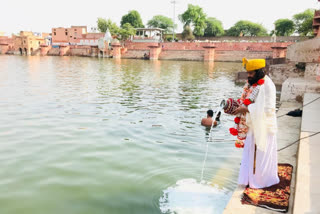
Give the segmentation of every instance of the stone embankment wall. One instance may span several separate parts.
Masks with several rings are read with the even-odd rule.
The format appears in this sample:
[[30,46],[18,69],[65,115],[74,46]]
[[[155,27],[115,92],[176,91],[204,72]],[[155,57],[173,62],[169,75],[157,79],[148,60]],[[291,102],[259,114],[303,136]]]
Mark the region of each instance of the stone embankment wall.
[[149,54],[150,46],[158,46],[161,50],[159,55],[159,59],[172,60],[191,60],[204,61],[204,51],[206,46],[213,45],[215,46],[215,54],[214,61],[241,61],[243,57],[250,58],[263,58],[272,57],[273,53],[272,47],[277,46],[282,46],[286,47],[294,43],[290,42],[280,43],[269,43],[247,42],[230,42],[222,43],[200,42],[178,42],[170,43],[172,42],[158,43],[140,43],[126,42],[124,46],[127,50],[127,52],[123,54],[122,58],[143,58],[145,53]]
[[74,46],[72,47],[71,47],[69,52],[68,55],[75,56],[90,56],[94,57],[98,56],[98,49],[97,47],[83,46]]
[[310,37],[290,36],[279,36],[273,37],[267,36],[253,37],[247,36],[241,37],[221,36],[223,37],[197,37],[196,40],[206,41],[207,40],[217,42],[275,42],[295,42],[304,41],[310,39]]
[[304,63],[305,69],[303,77],[293,77],[291,76],[283,82],[281,96],[281,101],[293,101],[291,100],[301,101],[305,93],[320,93],[320,47],[320,38],[316,38],[301,42],[296,43],[288,47],[287,54],[287,60],[291,63],[298,64]]
[[[68,46],[66,47],[53,47],[48,51],[47,55],[52,56],[86,56],[97,57],[99,53],[99,51],[97,47],[85,46]],[[67,49],[63,51],[62,49]]]
[[[280,47],[285,48],[295,42],[258,42],[246,41],[248,42],[239,41],[237,42],[166,42],[162,43],[142,42],[125,42],[123,45],[119,44],[117,50],[121,47],[118,58],[143,58],[145,54],[150,55],[150,59],[177,60],[215,61],[241,61],[243,57],[250,58],[267,58],[275,56],[275,52],[274,47]],[[47,55],[66,56],[64,55],[73,56],[99,56],[99,51],[96,46],[68,46],[65,45],[60,47],[50,46],[47,51],[42,50],[40,55]],[[110,54],[104,54],[110,57]]]
[[297,62],[307,62],[305,63],[312,62],[319,62],[320,60],[319,56],[320,48],[320,39],[318,36],[317,38],[311,39],[307,41],[296,43],[289,46],[287,50],[287,54],[286,58],[290,61]]
[[301,69],[299,69],[296,65],[296,63],[288,63],[286,64],[270,65],[269,70],[269,75],[270,77],[276,85],[282,85],[284,81],[288,79],[290,77],[296,78],[299,77],[304,77],[305,74],[305,70]]
[[52,56],[59,56],[60,49],[58,48],[52,48],[48,51],[47,55]]

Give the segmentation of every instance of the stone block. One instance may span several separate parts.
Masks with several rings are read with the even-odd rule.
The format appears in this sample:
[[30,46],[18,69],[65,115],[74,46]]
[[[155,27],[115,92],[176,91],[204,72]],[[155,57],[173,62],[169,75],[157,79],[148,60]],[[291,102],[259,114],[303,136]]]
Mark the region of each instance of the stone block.
[[301,42],[296,43],[289,46],[288,45],[287,54],[287,59],[294,62],[318,62],[320,53],[320,38],[316,38],[312,39]]
[[317,81],[313,78],[289,78],[283,83],[282,87],[281,96],[280,102],[289,101],[297,101],[302,98],[305,93],[320,93],[320,82]]
[[305,76],[308,77],[315,77],[320,75],[320,63],[307,63],[306,65]]

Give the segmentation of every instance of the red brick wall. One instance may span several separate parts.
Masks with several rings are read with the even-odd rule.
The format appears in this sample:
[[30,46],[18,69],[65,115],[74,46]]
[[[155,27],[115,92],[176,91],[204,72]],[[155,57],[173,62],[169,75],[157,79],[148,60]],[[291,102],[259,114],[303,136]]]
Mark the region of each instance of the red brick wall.
[[263,58],[272,57],[272,51],[215,51],[215,61],[242,61],[242,57],[243,59],[244,57],[249,59],[258,58]]
[[220,50],[241,51],[245,50],[258,51],[272,51],[271,47],[274,46],[287,46],[291,44],[293,44],[293,42],[280,43],[271,43],[262,42],[264,43],[254,42],[223,42],[219,43],[197,42],[177,42],[171,43],[173,42],[155,43],[139,43],[127,42],[126,44],[125,42],[125,46],[129,51],[129,49],[140,50],[148,50],[150,45],[160,45],[161,48],[162,46],[162,50],[204,50],[203,46],[207,46],[211,44],[213,44],[216,46],[216,50]]
[[204,59],[204,51],[202,50],[166,50],[165,52],[163,49],[159,56],[159,59],[168,60],[180,60],[197,61],[203,61]]
[[287,46],[294,43],[290,42],[283,43],[249,42],[223,42],[219,43],[197,42],[180,42],[148,43],[140,43],[126,42],[125,46],[129,51],[122,57],[127,58],[139,58],[143,56],[143,53],[149,51],[149,45],[159,45],[161,49],[159,59],[193,60],[197,60],[201,61],[204,60],[204,54],[205,48],[202,47],[214,44],[216,46],[215,51],[215,61],[241,61],[243,57],[250,58],[261,58],[272,57],[272,46],[280,46],[278,45]]
[[133,49],[129,50],[124,54],[120,57],[122,58],[135,59],[142,59],[142,57],[143,59],[145,52],[148,56],[150,52],[149,50],[131,50]]

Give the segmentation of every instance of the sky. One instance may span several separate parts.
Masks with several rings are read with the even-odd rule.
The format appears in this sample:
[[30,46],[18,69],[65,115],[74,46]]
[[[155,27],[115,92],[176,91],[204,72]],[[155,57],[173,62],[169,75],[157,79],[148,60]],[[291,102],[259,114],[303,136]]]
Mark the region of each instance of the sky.
[[[6,32],[7,36],[13,33],[17,33],[21,30],[39,32],[51,32],[51,28],[56,27],[69,27],[72,25],[87,25],[89,29],[96,26],[97,17],[110,18],[119,25],[122,16],[126,14],[131,10],[137,10],[141,15],[144,25],[155,15],[163,15],[173,18],[173,4],[170,3],[172,0],[107,0],[91,0],[87,1],[65,0],[4,0],[1,2],[0,25],[0,32]],[[269,31],[273,30],[274,26],[274,21],[280,18],[287,18],[291,19],[294,14],[302,12],[309,8],[320,9],[320,3],[316,0],[269,0],[265,1],[257,0],[186,0],[177,0],[175,14],[175,20],[178,25],[177,33],[182,31],[182,24],[178,19],[178,15],[183,13],[187,8],[189,4],[199,5],[209,17],[214,17],[222,21],[224,29],[228,29],[240,20],[247,20],[262,24]]]

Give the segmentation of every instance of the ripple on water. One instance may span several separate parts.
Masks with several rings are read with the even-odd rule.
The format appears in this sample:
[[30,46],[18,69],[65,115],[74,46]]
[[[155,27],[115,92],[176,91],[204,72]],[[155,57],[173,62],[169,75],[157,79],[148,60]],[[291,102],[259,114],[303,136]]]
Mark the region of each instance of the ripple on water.
[[209,214],[220,213],[222,212],[224,207],[227,200],[231,195],[231,192],[223,188],[219,188],[217,185],[212,186],[209,182],[198,183],[195,179],[184,179],[179,181],[173,186],[169,187],[163,191],[163,195],[159,200],[159,206],[162,213],[190,214],[193,213]]

